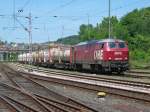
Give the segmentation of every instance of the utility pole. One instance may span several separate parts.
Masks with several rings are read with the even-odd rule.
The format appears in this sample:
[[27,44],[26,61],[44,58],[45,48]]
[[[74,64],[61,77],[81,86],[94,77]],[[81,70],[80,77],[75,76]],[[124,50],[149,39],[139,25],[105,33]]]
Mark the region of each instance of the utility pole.
[[28,30],[29,36],[29,48],[30,60],[29,59],[30,66],[32,63],[32,57],[31,59],[32,55],[32,20],[31,11],[29,14],[28,20],[29,18],[29,26]]
[[50,35],[48,30],[46,26],[46,24],[44,24],[44,30],[48,37],[48,42],[50,42]]
[[109,40],[111,37],[111,18],[110,15],[111,17],[110,11],[111,13],[111,0],[109,0]]
[[[27,18],[29,22],[28,26],[29,24],[28,28],[23,25],[17,18],[17,17],[15,13],[15,0],[13,0],[13,14],[14,20],[14,24],[15,26],[15,22],[16,20],[18,24],[19,23],[24,30],[28,32],[29,38],[29,53],[30,57],[29,62],[30,66],[32,63],[32,56],[31,58],[32,54],[32,19],[31,12],[28,14],[30,15],[24,18]],[[29,70],[32,71],[32,69]],[[21,10],[20,12],[22,12]],[[20,17],[21,17],[21,16],[20,15]],[[22,15],[22,17],[23,17],[23,16]]]
[[63,38],[64,34],[64,26],[63,24],[62,29],[61,38]]
[[[28,32],[29,36],[29,53],[30,57],[29,62],[30,66],[32,63],[32,19],[31,12],[30,12],[28,17],[26,17],[29,21],[29,27],[27,28],[22,25],[27,32]],[[29,71],[32,71],[32,68],[30,68]]]
[[90,37],[89,26],[89,14],[87,14],[88,18],[88,40]]
[[47,30],[48,36],[48,41],[50,44],[50,35],[48,31]]

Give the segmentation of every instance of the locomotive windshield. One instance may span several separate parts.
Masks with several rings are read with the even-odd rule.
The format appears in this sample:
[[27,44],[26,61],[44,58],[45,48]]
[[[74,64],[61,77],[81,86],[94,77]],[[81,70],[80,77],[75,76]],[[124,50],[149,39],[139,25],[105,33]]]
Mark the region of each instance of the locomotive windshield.
[[116,43],[114,42],[109,42],[108,45],[109,43],[109,48],[116,48]]
[[124,42],[114,43],[116,42],[109,42],[108,44],[110,49],[111,48],[125,48],[126,46]]
[[119,48],[125,48],[125,43],[123,42],[121,42],[118,44]]

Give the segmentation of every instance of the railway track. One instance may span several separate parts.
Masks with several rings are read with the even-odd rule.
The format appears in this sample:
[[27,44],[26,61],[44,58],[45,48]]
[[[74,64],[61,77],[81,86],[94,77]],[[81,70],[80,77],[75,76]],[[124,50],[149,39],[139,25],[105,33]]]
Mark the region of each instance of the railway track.
[[130,77],[141,78],[145,78],[150,79],[150,71],[138,70],[131,70],[127,72],[126,75]]
[[[103,74],[93,74],[97,76],[94,77],[98,78],[96,77],[101,77],[102,79],[103,75],[104,77],[108,76],[114,76],[110,78],[117,77],[132,78],[139,78],[146,79],[150,79],[150,72],[148,71],[144,71],[134,70],[130,70],[130,71],[123,73],[125,74],[118,75],[114,74],[110,75],[111,74],[105,74],[105,76]],[[58,72],[58,70],[53,69],[49,69],[41,67],[33,66],[28,66],[30,65],[25,66],[20,64],[15,64],[16,66],[25,68],[29,69],[31,67],[36,71],[39,70],[37,71],[46,72],[50,72],[55,71],[53,72]],[[61,72],[62,74],[62,72],[66,74],[79,75],[79,74],[82,75],[80,74],[84,75],[84,73],[75,72],[73,71],[74,72],[66,71],[59,70]],[[87,73],[86,74],[87,77],[87,74],[90,75],[92,74]]]
[[[33,67],[31,68],[35,71],[50,74],[48,73],[58,75],[68,76],[69,75],[71,77],[75,77],[73,76],[80,78],[92,79],[93,80],[102,81],[116,83],[124,84],[134,86],[139,86],[143,87],[148,88],[150,87],[150,83],[142,82],[139,83],[138,81],[131,81],[124,79],[120,79],[109,77],[104,77],[100,75],[83,74],[82,74],[74,72],[61,71],[61,70],[48,69]],[[29,67],[22,66],[18,65],[18,67],[29,69]],[[122,77],[124,77],[123,75]]]
[[[58,83],[75,86],[77,87],[84,88],[92,90],[97,91],[101,90],[107,92],[107,93],[116,94],[122,96],[128,97],[140,100],[142,100],[150,102],[150,84],[148,83],[140,83],[135,81],[131,81],[116,79],[104,78],[97,76],[86,75],[82,75],[77,73],[69,73],[65,72],[65,73],[60,71],[54,70],[43,70],[39,69],[36,71],[40,72],[42,72],[37,75],[31,73],[29,77],[34,79],[37,80],[49,81],[53,82]],[[41,73],[43,73],[46,75],[41,75]],[[33,69],[36,70],[36,68]],[[26,72],[23,73],[26,74]]]
[[134,69],[129,71],[131,73],[132,73],[145,74],[150,74],[150,70],[142,70],[138,69]]
[[11,112],[15,111],[16,112],[58,112],[98,112],[92,108],[85,105],[75,100],[59,94],[50,90],[44,86],[40,84],[28,77],[12,69],[5,65],[1,65],[1,71],[3,71],[3,73],[1,73],[0,81],[0,91],[1,89],[0,96],[0,101],[3,105],[4,106],[0,108],[0,112],[3,108],[9,112],[10,111]]

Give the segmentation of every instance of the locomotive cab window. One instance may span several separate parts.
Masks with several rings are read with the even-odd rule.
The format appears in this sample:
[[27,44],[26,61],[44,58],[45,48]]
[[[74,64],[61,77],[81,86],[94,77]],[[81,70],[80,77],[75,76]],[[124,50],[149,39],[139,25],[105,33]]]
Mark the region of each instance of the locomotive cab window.
[[114,42],[110,42],[108,43],[109,47],[110,48],[116,48],[116,43]]
[[126,47],[124,42],[121,42],[118,44],[119,48],[125,48]]
[[100,49],[103,49],[104,47],[104,43],[100,43],[99,45]]

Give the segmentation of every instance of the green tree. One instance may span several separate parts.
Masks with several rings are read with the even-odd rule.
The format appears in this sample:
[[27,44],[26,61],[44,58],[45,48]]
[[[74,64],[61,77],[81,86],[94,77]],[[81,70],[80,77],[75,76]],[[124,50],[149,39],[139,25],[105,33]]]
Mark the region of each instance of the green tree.
[[94,32],[94,28],[93,25],[89,24],[89,25],[82,24],[80,27],[79,35],[82,42],[83,41],[90,40],[94,39],[94,35],[95,36],[93,32]]
[[149,29],[150,23],[150,7],[146,8],[140,10],[136,9],[124,16],[121,20],[122,25],[126,26],[129,32],[129,35],[133,37],[138,34],[144,35],[148,36],[146,35],[150,35],[150,27]]

